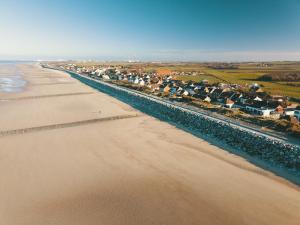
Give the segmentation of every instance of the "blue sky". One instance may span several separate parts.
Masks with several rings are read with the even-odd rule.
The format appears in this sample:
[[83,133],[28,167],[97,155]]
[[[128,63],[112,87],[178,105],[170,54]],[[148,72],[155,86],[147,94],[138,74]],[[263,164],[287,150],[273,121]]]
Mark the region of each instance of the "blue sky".
[[53,0],[49,1],[41,0],[0,0],[0,59],[82,59],[125,60],[129,59],[144,60],[163,60],[204,61],[277,60],[300,60],[300,0],[295,0],[181,0],[101,0],[95,1],[91,0],[81,1]]

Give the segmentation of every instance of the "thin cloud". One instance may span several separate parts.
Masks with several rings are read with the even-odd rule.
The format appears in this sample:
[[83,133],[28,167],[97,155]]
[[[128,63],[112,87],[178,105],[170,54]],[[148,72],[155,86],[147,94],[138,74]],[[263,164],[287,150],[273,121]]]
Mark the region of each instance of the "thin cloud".
[[201,61],[273,61],[292,60],[296,61],[300,60],[300,51],[217,51],[195,50],[190,50],[168,49],[163,50],[159,50],[152,53],[151,56],[160,59],[180,60]]

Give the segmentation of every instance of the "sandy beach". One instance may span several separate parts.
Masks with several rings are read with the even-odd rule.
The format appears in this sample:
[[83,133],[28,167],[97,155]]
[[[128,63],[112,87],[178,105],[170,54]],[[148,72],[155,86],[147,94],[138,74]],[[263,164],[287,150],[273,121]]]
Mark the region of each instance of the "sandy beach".
[[[300,225],[300,188],[287,181],[213,145],[192,135],[144,114],[117,100],[93,89],[72,78],[67,73],[43,69],[37,65],[17,65],[28,85],[22,92],[0,92],[0,224],[9,225],[197,225]],[[0,76],[4,75],[0,68]]]

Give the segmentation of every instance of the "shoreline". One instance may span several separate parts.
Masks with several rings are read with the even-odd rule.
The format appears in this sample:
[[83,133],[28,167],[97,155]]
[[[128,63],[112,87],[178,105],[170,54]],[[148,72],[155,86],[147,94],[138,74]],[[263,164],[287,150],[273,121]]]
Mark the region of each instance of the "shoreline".
[[8,93],[21,92],[26,88],[26,84],[27,82],[22,77],[22,75],[15,64],[13,62],[9,63],[1,63],[1,60],[0,62],[0,93]]

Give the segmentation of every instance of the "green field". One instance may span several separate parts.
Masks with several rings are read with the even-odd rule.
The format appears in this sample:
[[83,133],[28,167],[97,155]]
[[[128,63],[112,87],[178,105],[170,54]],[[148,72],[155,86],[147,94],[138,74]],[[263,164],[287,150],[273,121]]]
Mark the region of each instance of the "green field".
[[297,62],[293,63],[278,63],[274,62],[271,66],[267,68],[261,67],[254,65],[244,64],[240,64],[238,69],[212,69],[207,67],[202,64],[189,64],[177,65],[157,66],[156,69],[161,68],[167,68],[173,71],[198,72],[205,73],[203,74],[194,76],[188,75],[181,76],[177,76],[177,79],[181,79],[185,81],[191,80],[197,82],[205,79],[210,81],[210,83],[221,82],[228,83],[232,83],[244,85],[249,85],[253,83],[257,83],[261,85],[265,91],[271,94],[282,95],[293,97],[300,98],[300,82],[269,82],[256,80],[261,76],[275,71],[278,72],[296,71],[300,71],[300,63]]

